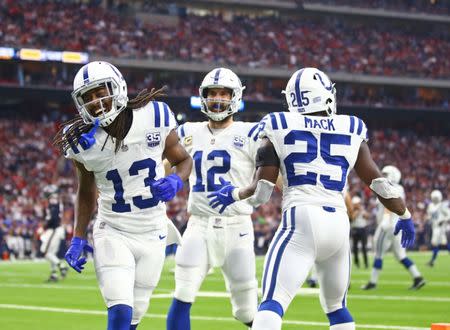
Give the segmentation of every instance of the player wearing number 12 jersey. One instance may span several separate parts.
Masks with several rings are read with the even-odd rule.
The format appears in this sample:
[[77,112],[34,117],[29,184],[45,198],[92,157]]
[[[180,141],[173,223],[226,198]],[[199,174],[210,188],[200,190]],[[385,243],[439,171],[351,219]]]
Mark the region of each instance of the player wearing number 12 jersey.
[[[142,92],[134,99],[128,100],[126,82],[118,69],[106,62],[91,62],[81,68],[75,77],[72,96],[80,115],[66,125],[56,136],[55,144],[61,148],[65,156],[73,160],[77,168],[78,182],[74,236],[65,257],[71,267],[80,273],[86,260],[82,256],[84,251],[93,251],[95,269],[101,293],[108,308],[108,330],[126,330],[135,329],[147,310],[152,292],[158,283],[164,262],[166,241],[170,244],[177,233],[167,216],[164,202],[173,198],[189,175],[192,165],[192,160],[178,141],[175,118],[166,103],[152,101],[159,91]],[[93,233],[93,248],[86,242],[86,230],[96,205],[98,191],[98,214]],[[164,171],[162,163],[163,156],[176,168],[176,172],[163,178]]]
[[354,330],[356,325],[346,306],[346,295],[349,283],[351,265],[349,239],[349,223],[343,193],[349,171],[354,168],[363,181],[378,195],[385,206],[405,219],[398,221],[396,231],[402,230],[402,244],[410,245],[414,238],[414,228],[410,216],[399,193],[380,172],[371,157],[367,144],[367,130],[363,121],[355,116],[336,115],[335,87],[326,74],[315,68],[305,68],[295,72],[288,82],[285,92],[289,112],[272,113],[263,118],[259,126],[262,143],[257,153],[257,173],[251,185],[239,188],[226,184],[216,193],[211,194],[211,206],[225,208],[237,201],[250,197],[263,204],[269,199],[279,172],[283,178],[283,218],[266,255],[262,281],[263,297],[253,323],[253,330],[268,329],[272,330],[281,329],[282,318],[290,303],[305,280],[312,266],[316,267],[320,288],[320,303],[329,320],[331,330]]
[[224,276],[227,289],[231,293],[232,313],[235,318],[246,325],[250,325],[257,310],[257,282],[255,272],[255,258],[253,246],[254,236],[251,215],[254,207],[246,201],[237,203],[228,209],[227,215],[222,215],[209,207],[207,195],[221,187],[220,177],[239,185],[250,184],[255,171],[255,155],[260,143],[256,135],[258,123],[253,123],[234,121],[233,116],[239,109],[244,87],[236,74],[225,68],[216,68],[207,74],[201,84],[199,92],[202,104],[202,110],[210,119],[204,122],[186,123],[179,126],[178,131],[182,143],[193,159],[194,163],[189,179],[190,187],[188,209],[190,216],[187,228],[183,235],[182,245],[177,249],[175,275],[176,287],[173,301],[168,314],[167,323],[167,330],[190,330],[190,308],[203,281],[210,267],[220,267]]

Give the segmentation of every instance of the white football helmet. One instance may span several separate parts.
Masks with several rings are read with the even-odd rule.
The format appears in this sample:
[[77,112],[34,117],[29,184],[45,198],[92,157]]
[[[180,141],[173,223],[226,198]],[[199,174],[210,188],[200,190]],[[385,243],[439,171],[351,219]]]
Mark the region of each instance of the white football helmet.
[[[242,84],[238,76],[232,71],[226,68],[215,68],[205,76],[200,86],[199,91],[201,102],[201,111],[207,115],[211,120],[220,121],[233,114],[238,112],[242,96],[243,90],[246,88]],[[220,112],[211,111],[208,107],[208,102],[212,101],[207,99],[207,88],[229,88],[232,92],[232,96],[230,101],[221,101],[221,103],[226,103],[226,108]]]
[[[93,124],[97,118],[100,126],[105,127],[112,123],[119,113],[126,108],[128,100],[127,93],[127,85],[120,71],[114,66],[108,62],[96,61],[84,65],[77,73],[74,79],[72,97],[79,113],[83,120],[87,124]],[[104,87],[108,90],[108,95],[93,101],[85,103],[82,96],[87,92],[97,87]],[[88,110],[88,106],[94,103],[98,103],[100,107],[101,113],[97,116],[93,116]],[[112,105],[110,110],[106,109],[103,100],[110,98]]]
[[388,165],[382,168],[382,174],[390,181],[395,184],[399,184],[401,179],[401,173],[398,168],[392,165]]
[[292,75],[287,84],[286,89],[281,92],[286,95],[285,96],[289,112],[298,112],[302,114],[307,114],[325,111],[330,116],[336,113],[336,92],[335,85],[325,73],[315,68],[307,67],[297,71]]
[[441,192],[438,190],[433,190],[430,195],[431,199],[434,204],[437,204],[441,202],[443,197]]

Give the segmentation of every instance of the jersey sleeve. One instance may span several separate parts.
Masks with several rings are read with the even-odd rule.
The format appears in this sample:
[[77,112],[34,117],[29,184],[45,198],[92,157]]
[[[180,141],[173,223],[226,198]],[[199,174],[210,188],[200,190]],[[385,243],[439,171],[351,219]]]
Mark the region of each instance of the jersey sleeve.
[[154,109],[154,126],[157,128],[161,128],[161,130],[167,130],[169,133],[172,129],[176,129],[178,126],[177,122],[173,113],[169,106],[166,103],[162,102],[158,102],[154,101],[153,103]]
[[349,116],[349,132],[357,136],[363,141],[367,142],[369,139],[368,134],[368,130],[363,120],[355,116]]
[[254,162],[256,158],[257,151],[261,143],[261,140],[258,135],[259,135],[259,123],[249,123],[250,125],[249,124],[250,129],[248,131],[247,135],[249,143],[249,156]]
[[275,114],[271,113],[262,118],[258,125],[257,132],[259,138],[261,139],[265,137],[266,137],[273,142],[274,134],[273,130],[272,119],[274,115]]

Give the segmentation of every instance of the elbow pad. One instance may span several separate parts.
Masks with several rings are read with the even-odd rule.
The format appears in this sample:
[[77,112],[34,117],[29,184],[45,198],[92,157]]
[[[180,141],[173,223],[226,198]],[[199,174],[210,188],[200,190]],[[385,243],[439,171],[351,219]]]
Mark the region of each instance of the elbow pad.
[[385,199],[401,198],[402,196],[400,189],[399,189],[392,184],[387,178],[381,177],[379,178],[373,179],[370,185],[370,189],[372,190],[378,195]]
[[259,180],[254,194],[247,200],[250,205],[255,206],[255,207],[265,203],[269,200],[273,191],[275,184],[269,181],[265,180]]

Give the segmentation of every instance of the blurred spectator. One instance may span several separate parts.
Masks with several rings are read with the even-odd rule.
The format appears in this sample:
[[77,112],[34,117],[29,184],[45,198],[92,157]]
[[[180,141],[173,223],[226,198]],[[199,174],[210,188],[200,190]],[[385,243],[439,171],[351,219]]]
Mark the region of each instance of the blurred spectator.
[[359,0],[308,0],[307,3],[318,3],[339,6],[349,6],[353,7],[378,9],[402,11],[428,14],[449,15],[450,11],[450,2],[446,0],[394,0],[396,1],[388,0],[367,0],[363,1]]
[[293,69],[299,67],[318,66],[326,72],[345,72],[389,76],[412,76],[432,78],[448,78],[450,74],[450,44],[448,30],[437,24],[420,27],[413,22],[393,22],[350,18],[331,14],[298,18],[231,16],[226,18],[219,16],[197,16],[190,14],[178,18],[178,24],[141,21],[135,17],[118,13],[93,4],[88,5],[72,1],[10,1],[1,2],[0,13],[0,45],[4,46],[41,48],[62,50],[83,51],[102,56],[133,59],[144,59],[173,60],[221,65],[238,65],[254,68],[272,68],[277,67]]

